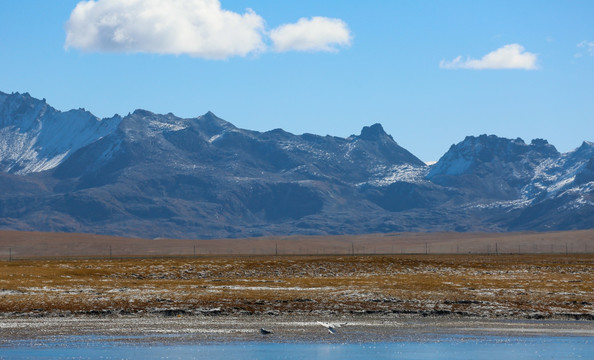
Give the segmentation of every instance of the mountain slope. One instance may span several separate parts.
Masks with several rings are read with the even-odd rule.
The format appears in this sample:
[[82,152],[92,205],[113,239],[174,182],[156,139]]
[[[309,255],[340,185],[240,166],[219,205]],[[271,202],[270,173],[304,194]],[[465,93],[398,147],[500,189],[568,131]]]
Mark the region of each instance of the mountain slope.
[[48,170],[57,166],[76,150],[99,139],[112,132],[121,119],[117,116],[111,119],[100,120],[90,113],[83,110],[73,110],[63,113],[46,104],[45,100],[38,100],[33,98],[27,93],[23,94],[15,93],[9,95],[0,92],[0,171],[9,173],[24,174]]
[[468,137],[462,142],[453,146],[431,169],[426,177],[429,181],[445,186],[464,189],[467,207],[474,207],[478,209],[503,209],[502,213],[495,211],[489,221],[506,224],[505,230],[565,230],[577,228],[591,228],[594,218],[594,184],[590,169],[594,160],[594,144],[585,141],[578,149],[568,153],[561,154],[545,140],[537,139],[528,144],[520,139],[511,140],[492,136],[482,135],[478,137]]
[[199,117],[187,119],[138,110],[126,116],[100,120],[82,109],[63,113],[27,94],[0,94],[0,229],[82,232],[143,237],[207,238],[259,236],[273,234],[337,234],[406,231],[493,231],[575,229],[591,228],[594,223],[594,144],[585,141],[576,151],[562,154],[544,140],[536,139],[529,143],[487,135],[468,137],[452,147],[435,165],[429,167],[397,143],[379,124],[364,127],[359,134],[344,138],[309,134],[295,135],[279,129],[263,132],[241,129],[209,112]]
[[452,146],[449,150],[431,169],[427,175],[427,179],[437,184],[448,186],[469,188],[475,190],[472,195],[484,198],[507,200],[518,198],[521,194],[523,188],[532,182],[537,173],[537,168],[542,167],[542,163],[548,163],[550,167],[560,156],[558,151],[544,140],[537,139],[528,144],[521,139],[512,140],[493,136],[482,135],[478,137],[467,136],[461,143]]

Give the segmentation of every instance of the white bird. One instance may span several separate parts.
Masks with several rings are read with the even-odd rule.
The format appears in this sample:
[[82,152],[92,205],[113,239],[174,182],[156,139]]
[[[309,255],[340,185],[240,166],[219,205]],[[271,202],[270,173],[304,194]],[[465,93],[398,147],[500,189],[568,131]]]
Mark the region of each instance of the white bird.
[[321,322],[319,321],[316,323],[326,328],[330,334],[335,334],[336,332],[336,328],[340,328],[342,326],[346,325],[346,323],[340,324],[336,324]]

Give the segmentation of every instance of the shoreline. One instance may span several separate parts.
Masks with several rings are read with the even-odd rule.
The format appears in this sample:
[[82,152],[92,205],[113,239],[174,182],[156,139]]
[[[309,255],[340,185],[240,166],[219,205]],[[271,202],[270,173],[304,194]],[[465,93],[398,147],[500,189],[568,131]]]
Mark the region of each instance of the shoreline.
[[[362,343],[395,342],[418,340],[429,341],[447,336],[460,336],[464,338],[474,338],[486,336],[504,336],[525,337],[544,336],[567,337],[594,337],[594,322],[561,320],[529,320],[423,317],[380,315],[324,317],[297,315],[266,316],[256,317],[243,315],[222,317],[198,316],[166,317],[151,315],[137,316],[114,316],[108,317],[82,316],[33,318],[29,317],[11,318],[3,317],[0,325],[3,335],[0,341],[0,348],[10,346],[19,341],[32,340],[59,342],[63,339],[72,338],[77,341],[147,343],[211,343],[250,342],[309,343]],[[318,321],[344,324],[334,334],[330,334]],[[261,335],[260,327],[273,332],[269,335]]]
[[366,310],[357,310],[337,312],[328,310],[298,311],[284,312],[272,309],[267,311],[250,313],[244,310],[227,311],[219,308],[205,309],[191,309],[169,308],[167,309],[146,309],[133,311],[127,310],[95,310],[81,311],[43,310],[4,312],[0,312],[0,319],[39,318],[76,318],[80,317],[97,318],[126,318],[159,317],[166,318],[181,317],[228,318],[232,317],[245,318],[278,318],[298,316],[305,317],[318,317],[335,318],[346,317],[361,318],[381,316],[388,317],[404,317],[414,319],[434,318],[439,319],[471,319],[511,321],[533,320],[556,321],[582,321],[594,323],[594,314],[588,313],[578,313],[528,312],[511,315],[492,314],[485,312],[470,313],[466,312],[453,312],[441,310],[392,310],[388,311]]

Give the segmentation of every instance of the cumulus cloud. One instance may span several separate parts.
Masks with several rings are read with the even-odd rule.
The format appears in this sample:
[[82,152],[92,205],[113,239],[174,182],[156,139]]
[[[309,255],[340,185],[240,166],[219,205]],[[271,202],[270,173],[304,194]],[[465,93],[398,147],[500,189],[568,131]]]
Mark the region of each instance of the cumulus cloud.
[[249,8],[242,14],[223,9],[219,0],[84,0],[77,4],[65,26],[66,34],[65,49],[74,48],[90,52],[105,52],[181,54],[210,59],[224,59],[234,56],[243,56],[268,50],[266,43],[270,37],[276,51],[304,50],[321,51],[333,51],[339,46],[350,45],[351,37],[347,26],[342,20],[317,17],[310,19],[301,19],[297,23],[284,25],[267,32],[265,20]]
[[188,54],[192,56],[216,59],[222,59],[232,56],[244,56],[250,53],[262,51],[265,47],[262,37],[265,26],[264,20],[249,9],[243,15],[222,9],[219,0],[173,0],[169,1],[155,0],[91,0],[79,2],[73,11],[66,25],[66,49],[70,47],[92,52],[140,52],[166,54]]
[[299,19],[296,23],[283,25],[270,31],[270,37],[273,43],[274,50],[279,52],[292,51],[337,51],[339,47],[350,46],[352,38],[349,28],[343,20],[323,17],[312,17],[311,19],[303,18]]
[[538,69],[536,54],[525,51],[524,47],[518,44],[509,44],[487,54],[480,59],[474,59],[470,58],[464,59],[460,55],[451,61],[442,60],[440,63],[440,68],[447,69],[474,69],[478,70],[487,69],[516,69],[533,70]]

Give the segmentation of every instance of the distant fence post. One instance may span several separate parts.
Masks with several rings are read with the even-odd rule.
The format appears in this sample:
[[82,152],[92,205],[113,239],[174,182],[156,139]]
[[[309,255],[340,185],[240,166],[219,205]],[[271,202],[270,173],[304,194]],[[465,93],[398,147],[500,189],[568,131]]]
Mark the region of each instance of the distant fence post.
[[9,248],[9,262],[13,261],[12,260],[12,248]]

